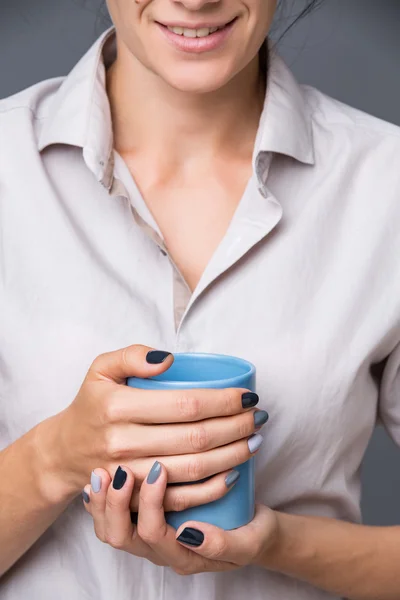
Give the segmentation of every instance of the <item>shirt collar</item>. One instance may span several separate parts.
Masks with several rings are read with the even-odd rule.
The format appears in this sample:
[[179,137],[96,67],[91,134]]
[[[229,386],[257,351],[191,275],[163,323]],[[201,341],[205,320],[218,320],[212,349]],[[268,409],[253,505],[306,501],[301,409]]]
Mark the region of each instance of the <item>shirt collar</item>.
[[96,42],[77,64],[65,79],[56,93],[50,106],[48,114],[42,121],[42,128],[39,134],[38,147],[40,152],[50,145],[57,144],[66,144],[83,148],[83,155],[87,165],[104,187],[111,188],[113,176],[113,138],[111,114],[106,88],[106,64],[115,53],[114,42],[114,30],[109,28]]
[[255,147],[255,153],[264,152],[272,152],[290,156],[306,164],[314,164],[314,151],[312,131],[312,120],[310,111],[305,98],[303,89],[299,84],[283,60],[270,44],[269,51],[268,82],[266,95]]
[[[53,144],[66,144],[82,148],[85,162],[105,188],[110,189],[113,181],[113,139],[111,113],[106,90],[106,65],[115,57],[115,33],[112,27],[101,36],[65,79],[56,93],[47,115],[42,121],[42,128],[39,134],[38,146],[40,151]],[[260,178],[265,182],[262,171],[263,165],[269,164],[264,154],[277,153],[286,155],[306,164],[314,164],[314,151],[312,133],[312,119],[305,100],[303,91],[282,59],[270,48],[267,91],[254,150],[253,161]],[[265,174],[269,168],[265,165]]]

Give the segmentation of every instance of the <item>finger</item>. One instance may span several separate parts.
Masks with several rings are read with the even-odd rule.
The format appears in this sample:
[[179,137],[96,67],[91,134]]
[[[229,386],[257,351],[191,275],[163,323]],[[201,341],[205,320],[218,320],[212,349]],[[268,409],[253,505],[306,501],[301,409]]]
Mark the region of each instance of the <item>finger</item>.
[[258,452],[263,441],[263,437],[257,433],[246,440],[242,440],[211,450],[202,453],[179,456],[156,457],[149,459],[136,459],[134,463],[135,477],[141,481],[145,479],[151,465],[154,460],[162,461],[168,472],[168,483],[176,483],[196,481],[198,482],[206,478],[221,472],[232,469],[242,464],[248,460]]
[[[114,406],[115,420],[122,421],[130,421],[135,423],[148,424],[193,422],[216,417],[237,415],[255,407],[259,401],[258,395],[243,388],[213,389],[167,390],[145,390],[132,388],[128,386],[121,386],[117,397],[113,398]],[[171,366],[169,357],[163,365],[162,371],[166,370],[165,365]]]
[[236,484],[240,477],[240,472],[235,470],[230,470],[215,476],[201,483],[187,486],[183,485],[167,487],[164,502],[164,509],[167,511],[182,511],[189,508],[209,503],[219,499],[226,495]]
[[127,549],[131,546],[134,535],[134,527],[131,521],[129,505],[133,490],[134,484],[134,477],[130,469],[126,467],[119,466],[114,475],[112,483],[109,487],[107,492],[105,510],[105,521],[104,528],[105,542],[117,549]]
[[102,354],[95,359],[89,370],[87,378],[93,380],[105,379],[120,383],[124,383],[128,377],[134,376],[145,378],[160,374],[169,368],[173,362],[173,355],[168,352],[156,350],[146,346],[140,345],[133,345],[128,347],[111,352]]
[[134,485],[134,475],[128,467],[124,466],[119,466],[114,475],[112,484],[109,488],[107,493],[105,513],[105,541],[114,548],[124,550],[138,556],[150,559],[157,564],[163,564],[153,554],[150,549],[139,537],[131,519],[131,512],[129,507]]
[[199,556],[176,542],[175,530],[165,522],[163,503],[167,481],[167,474],[164,466],[158,462],[155,462],[147,478],[142,484],[140,498],[138,526],[138,535],[176,572],[183,575],[193,574],[208,571],[230,570],[233,566],[226,563],[211,561],[205,557]]
[[107,491],[111,482],[111,478],[108,472],[104,469],[96,468],[91,475],[90,498],[90,512],[93,518],[95,531],[96,535],[101,541],[105,542],[105,512]]
[[153,465],[147,477],[141,486],[139,508],[137,531],[140,538],[171,566],[178,565],[184,561],[188,552],[181,547],[176,542],[173,528],[166,523],[165,518],[163,505],[167,482],[167,474],[164,466],[157,461]]
[[[179,455],[203,452],[215,448],[226,445],[249,436],[260,429],[268,420],[268,413],[264,411],[252,411],[228,417],[214,418],[195,423],[148,426],[122,425],[118,428],[118,449],[127,456],[132,452],[137,455],[154,456],[162,456]],[[135,439],[137,447],[135,449]]]
[[[172,485],[168,486],[164,497],[164,504],[163,506],[165,511],[182,511],[192,507],[212,502],[221,498],[227,494],[236,484],[240,477],[240,472],[235,470],[230,470],[215,476],[203,482],[191,485]],[[136,493],[131,497],[130,507],[132,511],[137,512],[139,504],[139,498]]]
[[273,522],[273,511],[262,505],[257,505],[254,519],[250,524],[235,530],[225,531],[210,524],[191,521],[182,525],[176,532],[176,539],[182,545],[209,560],[227,562],[241,566],[250,564],[260,555],[268,537],[274,531]]
[[91,489],[89,484],[87,484],[82,491],[82,498],[84,507],[89,514],[91,514],[90,505],[90,489]]

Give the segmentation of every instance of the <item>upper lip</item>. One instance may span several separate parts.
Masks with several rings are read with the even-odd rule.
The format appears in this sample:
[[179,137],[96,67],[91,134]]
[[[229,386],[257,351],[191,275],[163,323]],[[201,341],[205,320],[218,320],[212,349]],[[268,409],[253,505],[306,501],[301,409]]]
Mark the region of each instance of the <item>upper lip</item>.
[[219,27],[217,28],[224,27],[230,23],[235,19],[231,19],[223,22],[215,23],[205,22],[201,23],[197,22],[198,23],[186,23],[179,21],[170,22],[162,21],[158,21],[158,23],[166,27],[180,27],[190,29],[195,29],[212,28]]

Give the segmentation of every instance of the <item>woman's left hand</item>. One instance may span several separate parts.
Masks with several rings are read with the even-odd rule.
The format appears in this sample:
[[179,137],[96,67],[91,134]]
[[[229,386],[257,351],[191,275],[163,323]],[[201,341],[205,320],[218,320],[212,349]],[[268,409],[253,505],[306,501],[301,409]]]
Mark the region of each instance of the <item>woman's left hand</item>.
[[99,539],[115,548],[149,560],[158,565],[171,567],[177,574],[186,575],[204,572],[228,571],[252,564],[260,564],[262,556],[271,551],[278,538],[277,519],[273,511],[262,505],[257,505],[255,516],[252,522],[246,526],[232,531],[225,531],[209,524],[190,521],[181,526],[177,531],[167,524],[164,517],[163,502],[167,484],[167,473],[162,464],[155,462],[148,477],[143,483],[140,490],[139,513],[137,525],[132,524],[129,505],[134,485],[134,476],[127,467],[119,467],[112,482],[109,473],[102,469],[95,469],[96,485],[86,486],[83,494],[85,508],[92,515],[96,534]]

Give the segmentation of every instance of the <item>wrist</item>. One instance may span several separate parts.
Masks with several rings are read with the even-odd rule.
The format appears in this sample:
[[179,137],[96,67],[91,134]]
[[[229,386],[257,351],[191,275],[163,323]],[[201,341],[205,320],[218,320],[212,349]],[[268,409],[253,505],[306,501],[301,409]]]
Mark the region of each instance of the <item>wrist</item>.
[[32,430],[31,449],[31,462],[39,491],[46,503],[52,505],[67,504],[73,500],[81,491],[81,487],[68,467],[68,463],[62,455],[60,444],[60,432],[63,412],[41,422]]
[[302,518],[297,517],[280,512],[274,511],[275,521],[275,526],[274,533],[272,540],[259,558],[257,564],[269,570],[284,573],[288,573],[288,560],[295,555],[296,551],[297,527],[297,520]]

